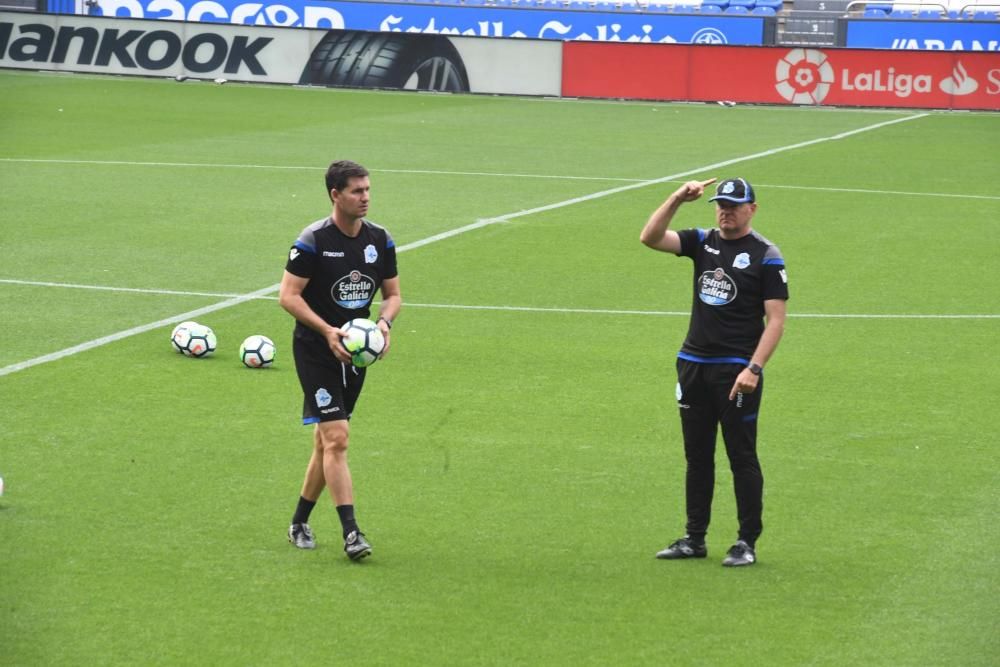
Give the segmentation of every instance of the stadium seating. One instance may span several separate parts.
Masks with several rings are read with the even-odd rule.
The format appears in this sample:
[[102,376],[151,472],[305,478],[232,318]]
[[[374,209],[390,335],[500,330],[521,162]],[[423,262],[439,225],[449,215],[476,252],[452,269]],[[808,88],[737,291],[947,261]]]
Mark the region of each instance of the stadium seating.
[[701,13],[706,14],[720,14],[723,12],[723,8],[718,5],[712,4],[707,4],[703,3],[700,8]]
[[703,12],[707,7],[717,7],[721,11],[725,9],[729,6],[730,2],[729,0],[702,0],[701,4],[701,8]]
[[773,8],[765,6],[756,6],[751,10],[750,14],[757,16],[775,16],[776,12]]
[[[985,0],[978,2],[974,0],[916,0],[915,2],[877,3],[864,4],[863,18],[886,18],[894,20],[907,20],[911,19],[928,20],[959,20],[992,21],[1000,20],[1000,4],[994,0]],[[856,5],[862,5],[859,0]]]
[[731,5],[725,9],[724,13],[728,15],[746,15],[750,14],[750,10],[745,6],[735,5]]

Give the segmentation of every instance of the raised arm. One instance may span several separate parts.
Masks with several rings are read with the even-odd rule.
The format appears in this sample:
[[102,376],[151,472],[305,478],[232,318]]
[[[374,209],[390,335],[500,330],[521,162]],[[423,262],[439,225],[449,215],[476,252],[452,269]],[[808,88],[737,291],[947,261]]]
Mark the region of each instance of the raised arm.
[[640,235],[640,241],[649,248],[664,252],[679,254],[681,250],[680,236],[668,228],[677,211],[683,203],[694,201],[702,197],[705,187],[714,183],[717,179],[713,178],[705,181],[690,181],[684,184],[668,197],[651,215]]

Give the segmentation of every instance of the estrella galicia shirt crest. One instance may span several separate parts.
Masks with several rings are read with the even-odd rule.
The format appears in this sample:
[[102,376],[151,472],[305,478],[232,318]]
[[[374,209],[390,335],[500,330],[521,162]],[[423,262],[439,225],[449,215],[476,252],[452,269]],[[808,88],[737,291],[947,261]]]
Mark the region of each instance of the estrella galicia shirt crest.
[[[340,326],[353,318],[370,318],[370,306],[383,281],[397,276],[396,251],[394,242],[387,230],[363,218],[360,233],[355,237],[346,236],[329,217],[311,224],[302,231],[290,250],[285,269],[290,273],[309,280],[302,294],[305,301],[323,320],[334,326]],[[298,321],[294,332],[297,337],[318,338],[318,334]]]
[[783,258],[778,247],[754,231],[739,239],[723,240],[718,229],[709,230],[689,229],[678,232],[681,242],[681,256],[691,257],[694,262],[694,294],[689,330],[679,356],[690,361],[709,363],[748,363],[764,330],[764,301],[772,299],[788,299],[787,276]]

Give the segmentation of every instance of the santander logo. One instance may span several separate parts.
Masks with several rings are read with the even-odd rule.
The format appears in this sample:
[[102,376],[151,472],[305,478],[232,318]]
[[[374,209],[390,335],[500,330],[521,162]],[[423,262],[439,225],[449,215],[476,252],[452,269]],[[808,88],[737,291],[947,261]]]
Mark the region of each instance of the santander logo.
[[794,104],[820,104],[826,97],[835,78],[833,69],[822,51],[801,48],[791,50],[777,62],[775,73],[777,92],[786,100]]
[[971,94],[977,90],[979,86],[978,82],[969,75],[961,63],[957,62],[951,76],[942,80],[939,84],[940,90],[948,94],[959,96]]

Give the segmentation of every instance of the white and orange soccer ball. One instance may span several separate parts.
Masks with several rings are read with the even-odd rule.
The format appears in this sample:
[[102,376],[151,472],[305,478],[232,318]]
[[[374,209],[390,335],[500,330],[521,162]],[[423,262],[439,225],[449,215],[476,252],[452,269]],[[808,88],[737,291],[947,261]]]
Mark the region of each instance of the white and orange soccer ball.
[[173,331],[171,337],[171,343],[174,349],[186,356],[197,358],[202,358],[214,353],[217,347],[217,337],[210,327],[191,321],[180,323]]
[[241,344],[239,350],[239,355],[240,359],[244,365],[250,368],[266,368],[272,365],[276,352],[276,347],[271,339],[262,335],[256,334],[248,337]]

